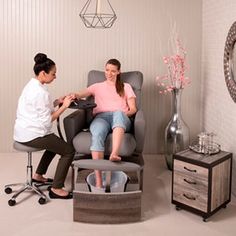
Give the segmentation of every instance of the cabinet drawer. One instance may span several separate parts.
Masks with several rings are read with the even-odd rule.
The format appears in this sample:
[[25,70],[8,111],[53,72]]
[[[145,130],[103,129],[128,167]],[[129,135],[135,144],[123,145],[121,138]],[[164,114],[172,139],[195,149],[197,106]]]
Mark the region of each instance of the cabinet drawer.
[[197,191],[191,190],[191,191],[184,189],[178,188],[174,186],[173,187],[173,200],[177,201],[181,203],[189,206],[195,208],[204,212],[207,212],[207,194],[204,194]]
[[177,188],[189,191],[196,191],[200,193],[201,194],[207,194],[208,188],[208,182],[207,180],[203,178],[203,179],[196,178],[192,176],[186,175],[188,174],[178,173],[174,172],[173,179],[173,183],[175,188]]
[[176,173],[188,176],[192,178],[194,178],[203,181],[203,182],[208,181],[208,169],[197,165],[192,164],[182,161],[178,160],[174,160],[174,173]]

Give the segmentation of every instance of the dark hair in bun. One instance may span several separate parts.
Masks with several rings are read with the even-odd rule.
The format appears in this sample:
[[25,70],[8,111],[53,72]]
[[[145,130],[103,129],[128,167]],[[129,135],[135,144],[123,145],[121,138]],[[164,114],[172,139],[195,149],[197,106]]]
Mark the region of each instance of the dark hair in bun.
[[45,71],[46,73],[50,73],[48,72],[55,66],[55,62],[48,58],[46,54],[41,53],[37,53],[39,54],[36,54],[34,58],[35,64],[33,69],[36,76],[38,76],[41,71]]

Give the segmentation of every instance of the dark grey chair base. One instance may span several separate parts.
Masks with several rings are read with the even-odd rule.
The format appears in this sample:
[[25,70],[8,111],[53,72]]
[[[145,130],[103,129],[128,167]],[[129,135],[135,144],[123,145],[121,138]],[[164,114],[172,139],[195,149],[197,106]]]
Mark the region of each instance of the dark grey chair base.
[[39,201],[38,199],[39,204],[45,204],[47,200],[47,196],[43,193],[39,187],[47,185],[51,185],[49,184],[36,184],[32,182],[32,169],[33,171],[32,162],[32,152],[40,151],[42,149],[38,149],[26,146],[20,143],[16,142],[14,142],[14,148],[19,151],[27,152],[28,154],[27,176],[27,178],[25,183],[16,183],[5,185],[5,193],[9,194],[12,193],[12,187],[18,186],[22,186],[11,198],[8,202],[9,206],[14,206],[16,203],[16,199],[19,195],[25,191],[32,191],[36,193],[40,196]]

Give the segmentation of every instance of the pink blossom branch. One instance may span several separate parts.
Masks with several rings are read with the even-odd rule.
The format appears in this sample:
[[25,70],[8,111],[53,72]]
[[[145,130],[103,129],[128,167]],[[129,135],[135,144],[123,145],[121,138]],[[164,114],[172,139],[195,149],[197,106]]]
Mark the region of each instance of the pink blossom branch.
[[157,82],[157,85],[163,89],[159,92],[167,94],[166,93],[171,91],[174,89],[181,89],[183,88],[190,83],[190,79],[187,77],[185,77],[185,73],[187,68],[186,63],[186,52],[179,40],[178,37],[175,41],[177,52],[176,54],[169,56],[167,56],[163,57],[163,61],[167,66],[167,75],[162,76],[156,78]]

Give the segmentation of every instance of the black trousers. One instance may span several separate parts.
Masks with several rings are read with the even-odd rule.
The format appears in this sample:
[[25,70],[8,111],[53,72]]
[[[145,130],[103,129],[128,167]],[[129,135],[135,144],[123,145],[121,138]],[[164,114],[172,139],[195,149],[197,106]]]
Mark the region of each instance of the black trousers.
[[73,147],[64,141],[53,133],[43,137],[39,137],[30,141],[22,143],[25,145],[32,147],[45,149],[45,151],[38,165],[36,172],[38,174],[43,175],[46,173],[49,166],[52,160],[55,156],[57,154],[61,155],[61,156],[57,165],[57,166],[52,187],[55,188],[60,188],[64,187],[65,178],[66,178],[68,171],[69,168],[73,160],[75,151]]

